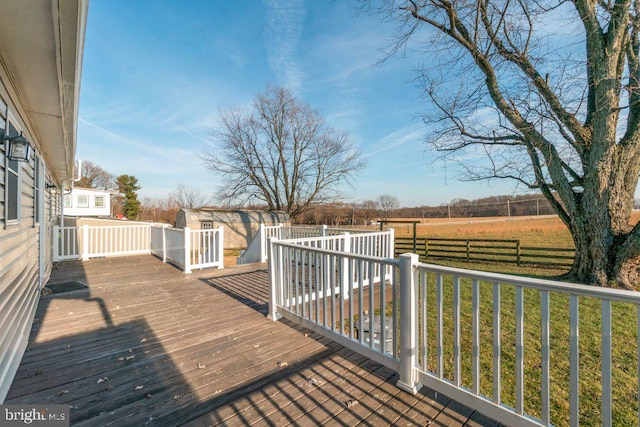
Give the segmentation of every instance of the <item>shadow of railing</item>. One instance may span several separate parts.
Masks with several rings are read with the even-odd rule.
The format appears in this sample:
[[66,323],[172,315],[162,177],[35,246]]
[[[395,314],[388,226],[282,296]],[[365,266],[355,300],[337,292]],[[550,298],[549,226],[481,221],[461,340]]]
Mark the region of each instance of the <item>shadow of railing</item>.
[[248,306],[266,316],[268,312],[268,303],[269,299],[268,286],[268,274],[267,270],[262,269],[251,271],[213,277],[205,277],[198,279],[202,282],[223,293]]

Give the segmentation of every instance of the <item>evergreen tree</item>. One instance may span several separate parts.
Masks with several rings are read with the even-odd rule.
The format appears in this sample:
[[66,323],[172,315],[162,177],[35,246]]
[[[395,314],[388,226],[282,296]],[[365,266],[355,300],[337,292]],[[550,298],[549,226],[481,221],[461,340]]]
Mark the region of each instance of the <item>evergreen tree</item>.
[[124,216],[128,219],[133,220],[137,218],[140,208],[140,203],[136,191],[141,188],[138,184],[138,179],[131,175],[124,174],[117,177],[116,182],[120,193],[124,194],[123,211]]

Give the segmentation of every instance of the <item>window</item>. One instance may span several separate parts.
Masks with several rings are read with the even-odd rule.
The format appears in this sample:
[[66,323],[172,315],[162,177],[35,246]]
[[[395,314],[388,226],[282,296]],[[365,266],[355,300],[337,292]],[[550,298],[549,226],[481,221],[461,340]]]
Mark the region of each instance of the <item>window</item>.
[[[6,164],[5,179],[5,224],[12,222],[18,222],[20,217],[20,207],[21,201],[20,197],[21,191],[20,185],[21,181],[20,177],[22,166],[21,168],[20,162],[6,158],[7,154],[5,150],[5,160]],[[9,122],[8,135],[12,136],[19,135],[13,124]]]
[[105,206],[104,203],[104,196],[95,196],[94,201],[94,207],[98,208],[102,208]]
[[202,221],[201,224],[201,229],[206,230],[214,229],[213,228],[213,222],[211,221]]
[[77,198],[77,207],[80,208],[88,208],[89,206],[89,197],[86,195],[78,195]]
[[64,197],[64,207],[67,208],[71,208],[72,206],[72,198],[70,194],[65,194]]

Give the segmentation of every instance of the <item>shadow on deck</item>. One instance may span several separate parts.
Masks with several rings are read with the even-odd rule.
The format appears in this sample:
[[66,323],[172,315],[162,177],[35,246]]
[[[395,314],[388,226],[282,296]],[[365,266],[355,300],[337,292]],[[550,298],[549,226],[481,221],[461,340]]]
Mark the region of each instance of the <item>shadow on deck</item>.
[[301,327],[287,322],[273,322],[265,318],[268,298],[267,275],[264,265],[201,271],[187,277],[150,255],[64,263],[56,266],[51,283],[75,280],[88,285],[89,289],[42,297],[31,333],[29,345],[5,403],[62,403],[71,405],[71,420],[74,425],[283,425],[460,425],[495,425],[492,421],[445,397],[427,389],[413,396],[395,387],[397,376],[390,370]]

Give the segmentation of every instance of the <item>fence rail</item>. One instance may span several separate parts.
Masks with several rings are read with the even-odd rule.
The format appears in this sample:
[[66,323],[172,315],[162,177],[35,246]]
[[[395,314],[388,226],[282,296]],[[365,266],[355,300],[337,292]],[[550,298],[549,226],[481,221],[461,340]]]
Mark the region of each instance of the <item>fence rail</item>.
[[490,239],[460,239],[438,238],[417,238],[415,248],[413,238],[396,238],[396,257],[405,252],[414,252],[420,256],[420,261],[427,262],[431,260],[449,260],[465,262],[491,262],[512,263],[520,266],[528,264],[545,265],[564,267],[571,267],[575,254],[575,248],[557,248],[522,246],[520,240]]
[[[274,320],[283,317],[308,327],[399,372],[398,387],[414,393],[424,384],[504,424],[530,426],[553,425],[576,425],[587,422],[608,426],[637,424],[640,409],[637,390],[640,383],[640,311],[640,293],[418,263],[417,254],[403,254],[399,261],[354,254],[275,239],[270,244],[269,266],[270,288],[269,316]],[[363,280],[365,270],[390,269],[390,274],[367,286]],[[631,317],[631,328],[611,328],[615,321]],[[625,342],[624,356],[611,345],[615,342]]]

